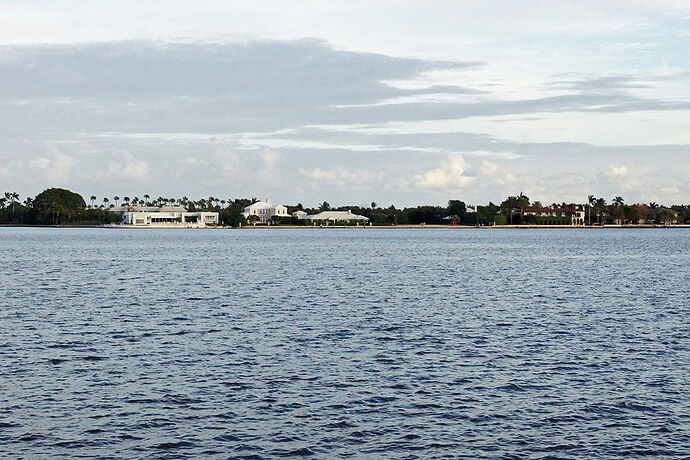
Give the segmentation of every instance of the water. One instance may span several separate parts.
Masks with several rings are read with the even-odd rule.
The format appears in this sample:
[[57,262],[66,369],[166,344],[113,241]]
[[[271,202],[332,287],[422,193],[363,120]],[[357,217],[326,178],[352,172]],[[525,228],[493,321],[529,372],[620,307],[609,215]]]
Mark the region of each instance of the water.
[[690,230],[318,230],[209,230],[5,229],[0,231],[0,457],[274,458],[284,456],[327,458],[550,458],[658,456],[690,456]]

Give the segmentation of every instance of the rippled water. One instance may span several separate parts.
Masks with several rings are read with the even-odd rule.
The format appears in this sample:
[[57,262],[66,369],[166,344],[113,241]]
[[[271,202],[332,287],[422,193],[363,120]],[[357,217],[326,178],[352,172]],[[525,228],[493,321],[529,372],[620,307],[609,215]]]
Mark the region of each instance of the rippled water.
[[294,456],[374,458],[541,457],[547,458],[656,456],[681,457],[690,453],[690,230],[331,230],[204,230],[0,229],[0,452],[9,458],[38,456],[262,458]]

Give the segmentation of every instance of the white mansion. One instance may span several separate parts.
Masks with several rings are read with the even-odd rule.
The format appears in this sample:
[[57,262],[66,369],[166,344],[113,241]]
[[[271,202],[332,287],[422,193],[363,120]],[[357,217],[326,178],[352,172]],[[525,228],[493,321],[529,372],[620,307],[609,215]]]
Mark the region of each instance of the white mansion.
[[244,208],[243,216],[250,222],[250,216],[258,216],[257,222],[265,224],[270,222],[271,218],[275,216],[280,217],[290,217],[287,211],[287,207],[282,205],[271,205],[269,197],[264,201],[258,201]]
[[292,213],[293,217],[299,220],[305,220],[309,221],[314,225],[326,225],[330,224],[334,225],[339,222],[342,223],[356,223],[357,225],[361,224],[366,225],[370,219],[364,216],[352,213],[350,209],[346,211],[323,211],[314,215],[307,215],[307,213],[303,211],[296,211]]
[[181,207],[145,207],[123,206],[112,210],[121,215],[121,224],[126,226],[137,227],[188,228],[202,228],[208,226],[215,226],[219,224],[219,212],[190,212],[186,209]]

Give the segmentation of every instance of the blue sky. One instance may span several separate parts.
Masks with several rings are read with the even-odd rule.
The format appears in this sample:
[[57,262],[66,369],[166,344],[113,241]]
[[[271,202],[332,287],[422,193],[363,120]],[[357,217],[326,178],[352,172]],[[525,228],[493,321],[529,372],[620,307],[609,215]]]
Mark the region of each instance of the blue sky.
[[285,203],[367,204],[374,200],[381,205],[441,204],[452,198],[475,204],[522,192],[540,201],[585,201],[588,194],[670,204],[690,201],[690,3],[678,1],[456,1],[244,2],[108,1],[0,2],[0,186],[30,196],[49,186],[67,187],[86,195],[264,197]]

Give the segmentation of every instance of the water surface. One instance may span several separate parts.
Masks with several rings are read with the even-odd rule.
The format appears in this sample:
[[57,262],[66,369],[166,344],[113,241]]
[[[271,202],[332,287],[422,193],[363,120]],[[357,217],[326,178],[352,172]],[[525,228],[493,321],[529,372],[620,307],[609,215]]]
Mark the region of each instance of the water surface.
[[0,239],[0,455],[7,457],[273,458],[283,456],[326,458],[556,458],[657,456],[676,457],[690,456],[690,232],[686,230],[459,230],[413,229],[199,230],[41,229],[1,228]]

